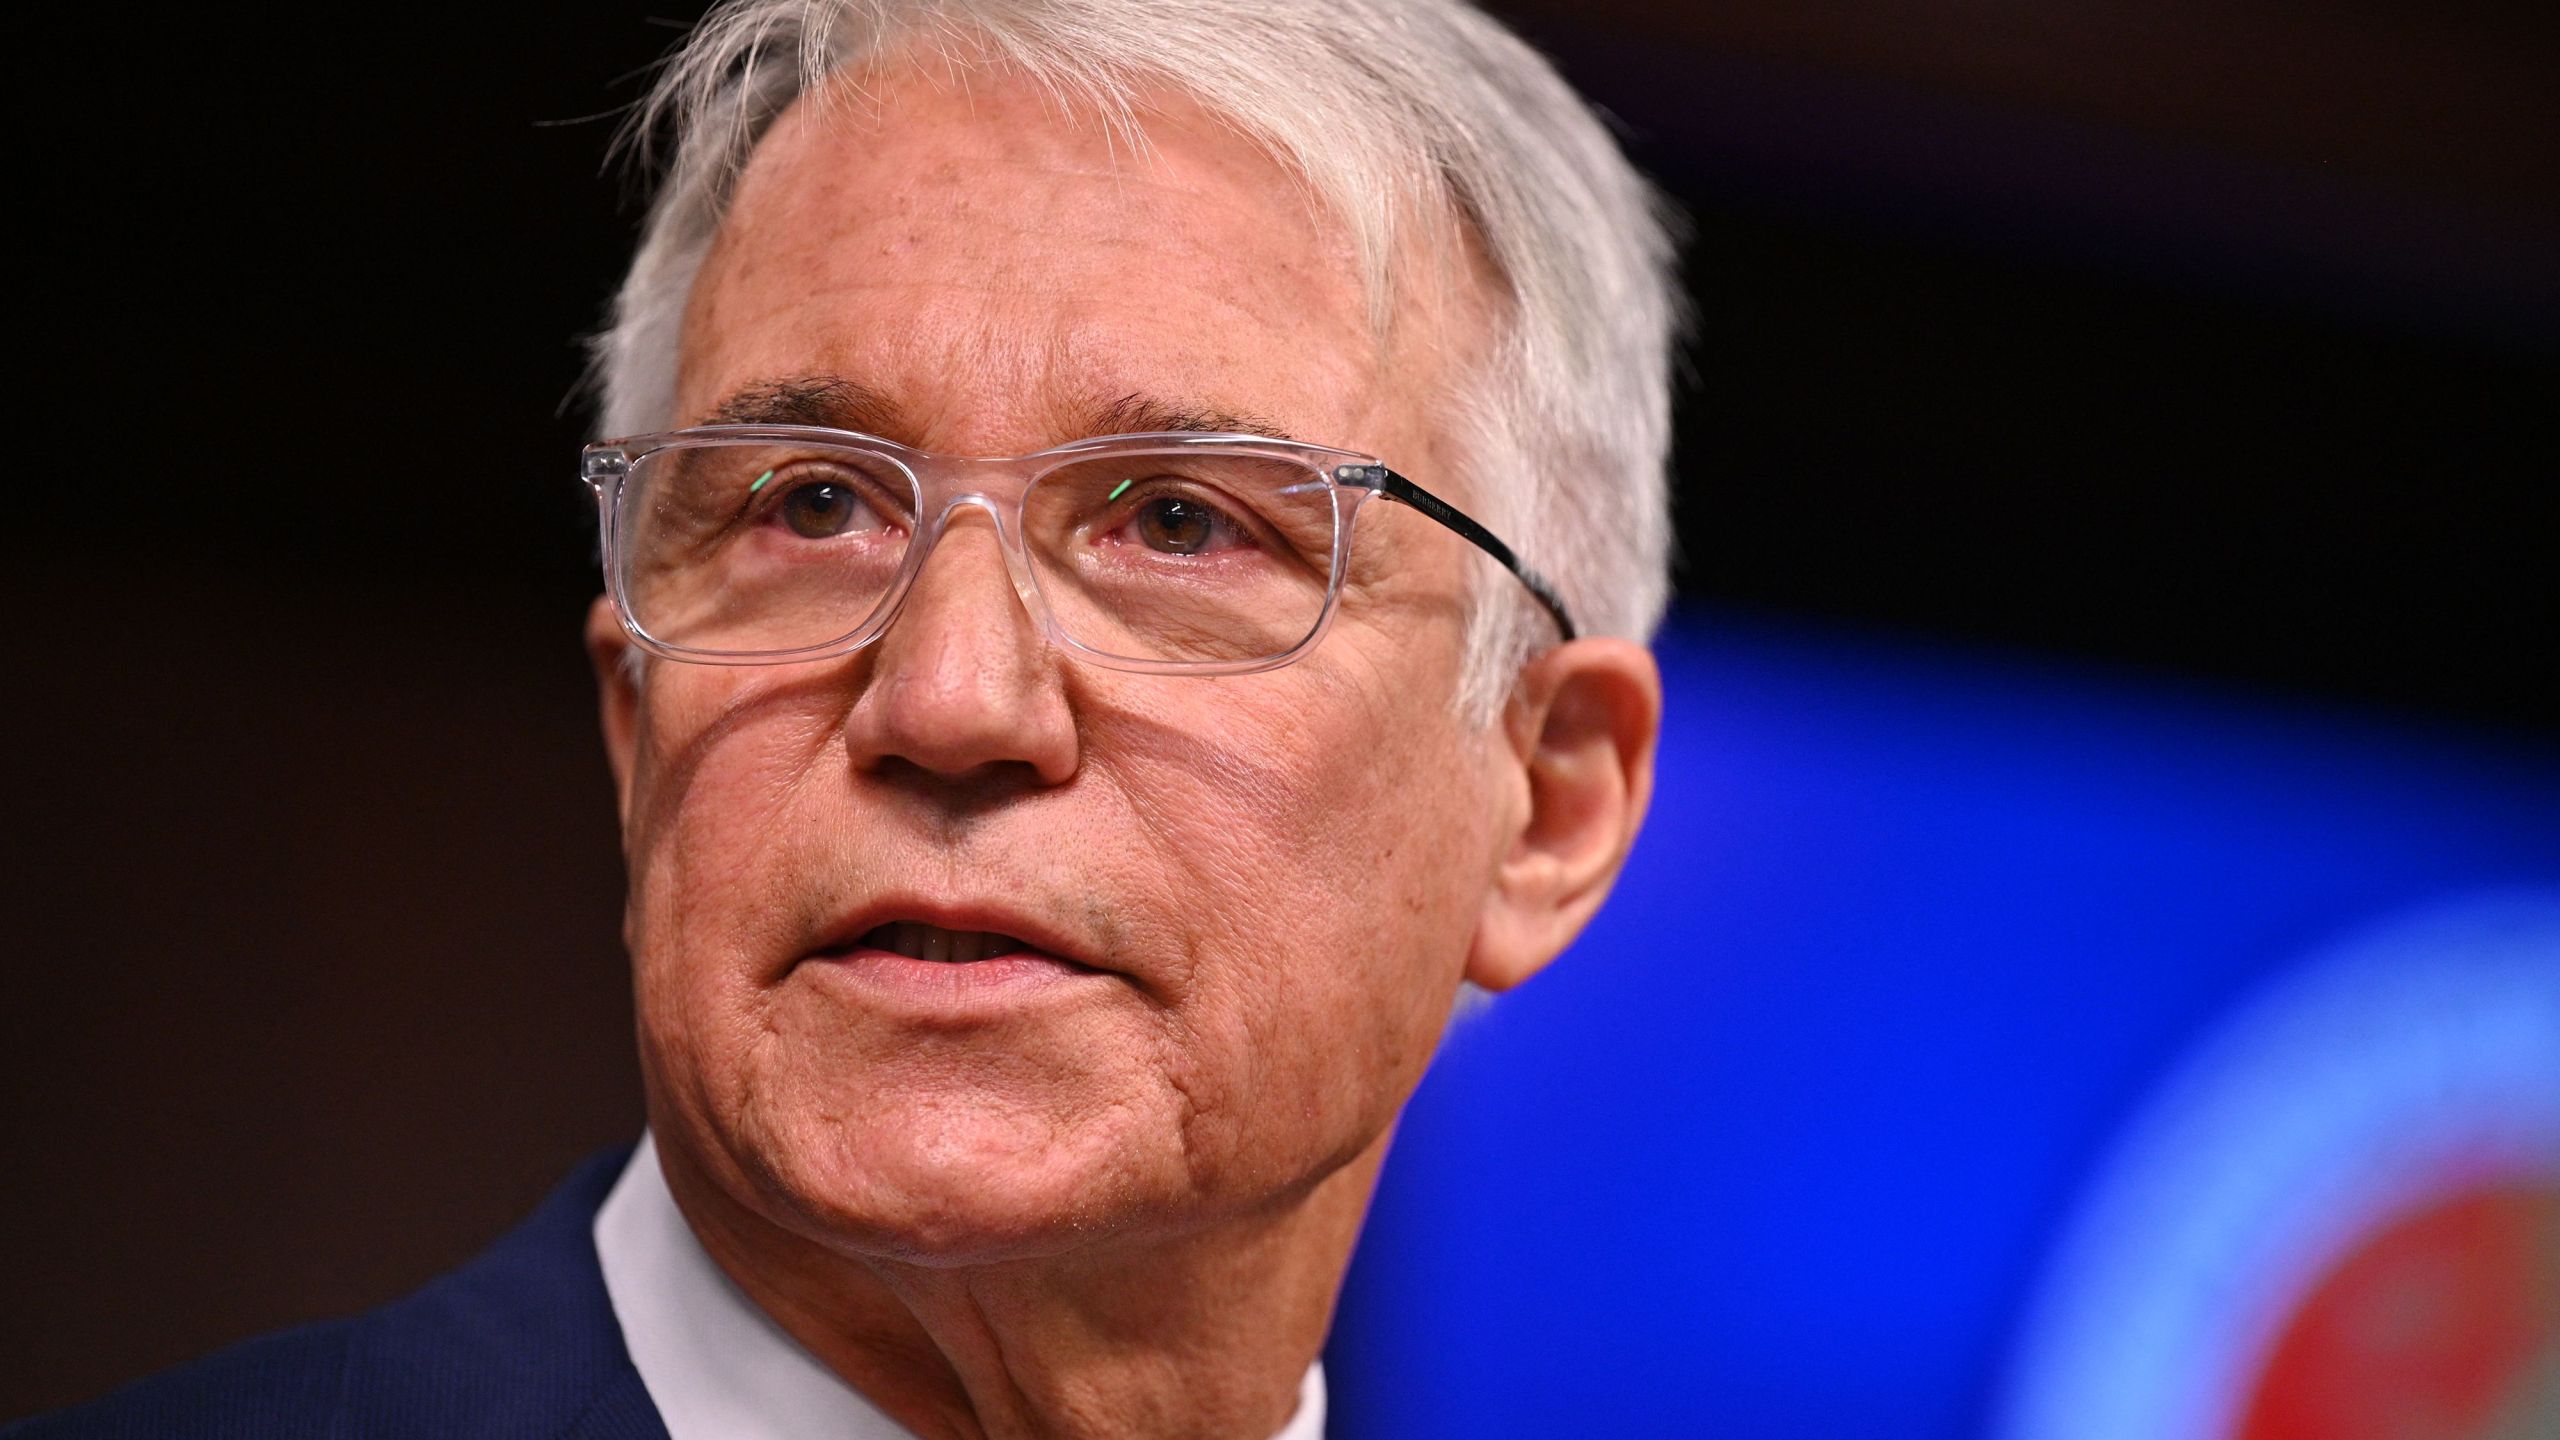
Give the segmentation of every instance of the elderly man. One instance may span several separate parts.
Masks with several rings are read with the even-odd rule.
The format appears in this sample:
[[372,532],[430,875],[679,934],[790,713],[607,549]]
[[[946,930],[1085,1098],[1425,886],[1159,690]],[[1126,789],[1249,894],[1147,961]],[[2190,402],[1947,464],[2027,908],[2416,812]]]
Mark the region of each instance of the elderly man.
[[602,514],[606,587],[587,628],[620,804],[648,1137],[590,1170],[489,1256],[380,1313],[261,1341],[34,1427],[32,1433],[765,1437],[1320,1434],[1319,1346],[1394,1124],[1466,985],[1505,990],[1555,958],[1603,900],[1645,809],[1660,693],[1644,641],[1666,590],[1667,246],[1642,183],[1542,60],[1457,0],[738,0],[710,16],[662,76],[642,119],[674,156],[599,356],[607,434],[583,459]]

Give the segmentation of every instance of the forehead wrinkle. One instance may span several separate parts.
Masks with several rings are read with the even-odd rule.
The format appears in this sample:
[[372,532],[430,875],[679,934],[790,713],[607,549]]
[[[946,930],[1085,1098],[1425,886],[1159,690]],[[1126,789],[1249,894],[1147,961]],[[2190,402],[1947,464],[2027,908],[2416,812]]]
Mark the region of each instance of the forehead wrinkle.
[[[1447,356],[1429,307],[1412,308],[1432,287],[1413,287],[1395,331],[1395,364],[1362,325],[1353,276],[1338,272],[1344,309],[1333,341],[1299,335],[1261,347],[1290,357],[1291,384],[1269,394],[1249,381],[1248,333],[1308,327],[1310,315],[1255,302],[1272,287],[1217,284],[1185,298],[1205,313],[1171,336],[1152,314],[1135,324],[1111,309],[1123,296],[1080,275],[1001,267],[912,269],[917,250],[942,244],[955,201],[984,207],[989,197],[948,189],[991,159],[1044,187],[1105,175],[1118,204],[1035,207],[1046,223],[1033,226],[1019,199],[979,216],[1007,235],[1040,239],[1048,255],[1085,256],[1115,252],[1132,211],[1245,182],[1290,211],[1283,228],[1305,242],[1258,256],[1267,278],[1308,281],[1349,268],[1335,237],[1308,212],[1300,175],[1257,148],[1195,156],[1181,145],[1147,156],[1144,165],[1093,152],[1093,135],[1041,124],[1004,126],[972,87],[948,130],[922,114],[909,125],[864,126],[890,149],[932,138],[922,165],[889,168],[867,231],[828,239],[830,200],[896,157],[864,151],[852,167],[804,164],[806,151],[840,151],[848,137],[839,128],[788,115],[763,142],[694,299],[747,282],[719,307],[731,338],[766,330],[805,335],[811,368],[860,377],[886,406],[797,417],[955,454],[1024,453],[1087,436],[1147,430],[1241,432],[1338,445],[1429,470],[1443,489],[1457,480],[1420,454],[1439,427],[1412,415],[1415,382]],[[782,295],[749,279],[771,260],[728,273],[740,242],[775,238],[821,270],[816,287]],[[1167,304],[1142,278],[1162,266],[1233,257],[1229,251],[1176,225],[1143,231],[1153,245],[1174,247],[1137,268],[1138,289]],[[889,315],[854,339],[821,332],[814,313],[839,308]],[[1214,145],[1236,138],[1175,120],[1169,130]],[[772,344],[745,345],[766,352],[748,374],[793,366]],[[782,418],[770,407],[722,418]],[[1018,313],[1023,297],[1043,301],[1041,313]],[[1409,417],[1424,434],[1401,434]]]

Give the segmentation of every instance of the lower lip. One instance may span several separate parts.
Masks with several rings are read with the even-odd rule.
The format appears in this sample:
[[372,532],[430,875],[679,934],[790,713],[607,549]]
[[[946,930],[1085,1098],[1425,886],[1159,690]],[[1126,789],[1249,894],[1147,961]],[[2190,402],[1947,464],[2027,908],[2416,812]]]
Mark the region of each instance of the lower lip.
[[1105,973],[1037,951],[1019,951],[969,962],[934,962],[867,946],[812,955],[805,963],[873,995],[937,1008],[982,1006],[1066,990],[1104,977]]

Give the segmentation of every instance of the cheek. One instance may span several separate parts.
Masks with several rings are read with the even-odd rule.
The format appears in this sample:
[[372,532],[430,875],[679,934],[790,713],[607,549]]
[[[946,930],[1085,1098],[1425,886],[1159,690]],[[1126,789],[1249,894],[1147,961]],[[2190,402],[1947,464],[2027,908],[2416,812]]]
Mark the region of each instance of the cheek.
[[721,1059],[750,1043],[762,1024],[749,1005],[757,980],[807,927],[808,840],[836,832],[806,823],[814,770],[841,758],[833,743],[841,713],[816,693],[796,692],[767,673],[668,666],[653,675],[639,711],[640,750],[626,838],[630,881],[626,924],[644,1043],[659,1055],[685,1061],[651,1068],[716,1084]]
[[1191,1117],[1187,1148],[1198,1162],[1248,1167],[1239,1188],[1262,1183],[1264,1169],[1314,1170],[1349,1159],[1382,1132],[1434,1052],[1464,961],[1489,864],[1483,817],[1465,804],[1478,745],[1440,711],[1419,713],[1354,671],[1309,659],[1254,686],[1221,681],[1216,709],[1124,736],[1096,735],[1131,762],[1111,769],[1133,817],[1148,827],[1170,883],[1158,889],[1186,952],[1160,1065],[1182,1091]]

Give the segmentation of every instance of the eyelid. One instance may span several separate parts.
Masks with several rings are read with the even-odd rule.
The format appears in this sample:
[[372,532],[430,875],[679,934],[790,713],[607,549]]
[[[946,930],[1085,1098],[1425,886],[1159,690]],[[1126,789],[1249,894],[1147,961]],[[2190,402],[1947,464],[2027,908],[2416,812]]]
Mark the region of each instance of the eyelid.
[[1177,475],[1160,474],[1137,477],[1105,502],[1096,519],[1107,523],[1100,533],[1113,533],[1134,522],[1140,505],[1151,498],[1170,498],[1197,504],[1211,512],[1215,524],[1223,525],[1242,544],[1269,551],[1274,540],[1267,525],[1243,503],[1219,503],[1224,492],[1214,485]]
[[[885,522],[895,525],[909,525],[914,507],[913,496],[901,486],[892,485],[859,466],[833,461],[823,456],[803,456],[783,460],[766,473],[768,478],[751,487],[742,518],[778,509],[782,499],[812,485],[830,485],[843,490],[877,514]],[[823,472],[815,475],[802,474],[813,467]]]

